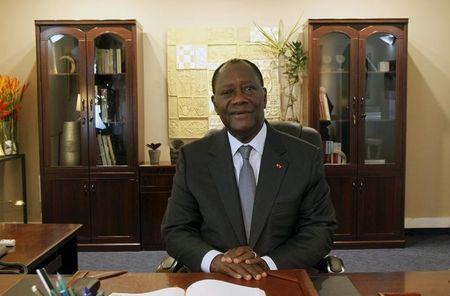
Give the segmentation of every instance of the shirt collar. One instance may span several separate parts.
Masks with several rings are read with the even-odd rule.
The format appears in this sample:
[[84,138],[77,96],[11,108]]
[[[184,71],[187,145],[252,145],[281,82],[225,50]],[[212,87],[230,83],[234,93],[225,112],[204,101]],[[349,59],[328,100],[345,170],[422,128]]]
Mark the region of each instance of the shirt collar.
[[267,129],[265,121],[262,127],[258,133],[250,142],[245,144],[241,142],[237,139],[228,131],[227,132],[231,150],[232,155],[234,156],[238,149],[243,145],[251,145],[255,151],[261,154],[263,153],[264,145],[267,133]]

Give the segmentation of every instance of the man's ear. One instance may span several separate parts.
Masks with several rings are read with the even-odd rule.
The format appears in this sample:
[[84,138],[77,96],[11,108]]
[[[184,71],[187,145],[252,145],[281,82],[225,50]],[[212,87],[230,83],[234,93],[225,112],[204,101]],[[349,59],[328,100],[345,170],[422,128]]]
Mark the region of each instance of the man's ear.
[[263,88],[264,94],[264,110],[266,108],[267,102],[267,90],[264,86]]
[[216,104],[214,99],[215,99],[214,95],[212,95],[211,98],[211,102],[213,103],[215,112],[218,114],[217,111]]

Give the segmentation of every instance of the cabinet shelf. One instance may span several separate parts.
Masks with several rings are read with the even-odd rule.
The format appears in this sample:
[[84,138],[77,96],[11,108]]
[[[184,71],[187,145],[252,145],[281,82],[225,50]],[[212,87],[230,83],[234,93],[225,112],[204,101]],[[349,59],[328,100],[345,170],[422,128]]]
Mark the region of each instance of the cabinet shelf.
[[49,76],[54,77],[60,77],[75,76],[79,76],[79,73],[49,73]]
[[321,71],[320,74],[350,74],[350,72],[348,71]]
[[124,76],[127,74],[123,72],[121,73],[95,73],[96,76]]
[[394,75],[396,74],[396,71],[366,71],[367,74],[379,74]]

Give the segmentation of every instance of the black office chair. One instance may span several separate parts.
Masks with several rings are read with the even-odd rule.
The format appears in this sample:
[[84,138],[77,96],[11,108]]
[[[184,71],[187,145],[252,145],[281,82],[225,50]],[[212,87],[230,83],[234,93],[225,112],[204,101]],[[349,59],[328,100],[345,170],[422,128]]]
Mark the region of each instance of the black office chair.
[[[310,127],[303,126],[296,122],[278,121],[273,121],[269,123],[274,129],[292,136],[297,137],[307,142],[312,144],[321,149],[322,143],[320,134],[314,129]],[[314,267],[315,270],[320,273],[343,273],[345,269],[343,261],[339,257],[332,255],[327,255],[318,262]],[[155,272],[188,272],[189,270],[185,266],[181,264],[172,257],[168,256],[162,260]],[[217,130],[208,131],[209,134],[219,131]]]

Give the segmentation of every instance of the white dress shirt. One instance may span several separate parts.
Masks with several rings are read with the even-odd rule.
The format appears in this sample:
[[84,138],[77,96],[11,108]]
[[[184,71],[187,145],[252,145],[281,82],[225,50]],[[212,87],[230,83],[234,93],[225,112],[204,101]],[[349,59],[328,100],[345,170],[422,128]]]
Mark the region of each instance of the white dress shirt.
[[[253,147],[250,154],[249,161],[253,169],[255,177],[256,185],[258,181],[261,159],[263,154],[264,146],[267,133],[267,127],[264,122],[262,127],[258,134],[248,143],[242,143],[228,132],[228,137],[229,141],[235,170],[236,182],[238,185],[240,171],[243,164],[243,160],[241,154],[236,151],[243,145],[249,145]],[[216,250],[210,250],[203,258],[201,264],[201,271],[209,273],[210,271],[210,266],[213,259],[218,255],[223,253]],[[277,266],[271,258],[267,256],[261,257],[267,264],[270,270],[277,270]]]

